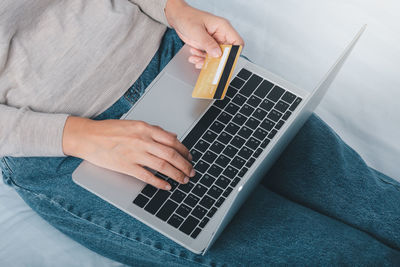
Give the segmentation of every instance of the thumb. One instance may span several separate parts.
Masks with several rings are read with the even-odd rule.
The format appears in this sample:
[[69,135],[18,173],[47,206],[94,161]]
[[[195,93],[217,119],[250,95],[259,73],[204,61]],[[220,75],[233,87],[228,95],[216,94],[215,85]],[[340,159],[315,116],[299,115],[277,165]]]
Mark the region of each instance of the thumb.
[[202,47],[207,53],[208,54],[213,57],[220,57],[222,54],[220,47],[215,39],[204,29],[200,37],[200,40]]

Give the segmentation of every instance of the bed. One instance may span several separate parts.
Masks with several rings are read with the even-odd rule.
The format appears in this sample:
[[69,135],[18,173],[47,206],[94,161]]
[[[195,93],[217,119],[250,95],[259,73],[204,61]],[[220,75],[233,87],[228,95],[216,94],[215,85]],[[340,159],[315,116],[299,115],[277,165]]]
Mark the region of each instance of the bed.
[[[246,45],[243,53],[257,64],[308,90],[312,90],[345,46],[364,23],[368,23],[368,28],[316,112],[349,144],[359,153],[370,166],[400,181],[400,170],[397,166],[400,162],[400,114],[399,110],[400,90],[400,43],[398,16],[400,5],[396,0],[375,1],[371,0],[351,0],[325,1],[315,0],[297,1],[285,0],[281,1],[263,0],[241,1],[217,1],[207,0],[199,1],[189,0],[195,6],[228,18],[246,40]],[[53,228],[31,210],[12,189],[0,183],[0,266],[121,266],[121,264],[100,256],[76,243]]]

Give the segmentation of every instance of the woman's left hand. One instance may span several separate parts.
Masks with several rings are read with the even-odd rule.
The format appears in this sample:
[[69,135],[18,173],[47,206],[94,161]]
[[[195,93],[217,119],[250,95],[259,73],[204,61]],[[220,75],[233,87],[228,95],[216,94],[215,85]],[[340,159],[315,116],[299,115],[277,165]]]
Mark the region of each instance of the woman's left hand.
[[244,45],[244,41],[232,26],[228,20],[194,8],[185,3],[183,0],[168,0],[165,11],[168,22],[176,31],[180,38],[191,47],[191,55],[188,60],[195,65],[196,68],[202,68],[206,54],[208,54],[214,57],[219,57],[222,53],[219,44],[223,44]]

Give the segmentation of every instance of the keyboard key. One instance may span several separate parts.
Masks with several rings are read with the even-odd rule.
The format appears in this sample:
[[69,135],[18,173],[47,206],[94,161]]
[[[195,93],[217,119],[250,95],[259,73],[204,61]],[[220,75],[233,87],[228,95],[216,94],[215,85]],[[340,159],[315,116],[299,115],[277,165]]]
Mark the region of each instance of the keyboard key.
[[179,205],[170,200],[168,200],[158,212],[156,215],[159,218],[164,221],[165,221],[168,219],[178,206]]
[[221,143],[226,145],[227,144],[228,144],[233,137],[233,136],[225,132],[222,132],[219,136],[217,140],[221,142]]
[[292,103],[296,98],[296,96],[290,92],[286,91],[284,95],[282,96],[282,100],[286,101],[287,103],[292,104]]
[[246,96],[250,96],[257,87],[262,81],[263,79],[259,76],[255,74],[253,74],[240,91],[240,93]]
[[178,182],[170,178],[168,178],[167,181],[171,186],[171,188],[170,192],[174,191],[176,189],[179,184]]
[[274,102],[270,101],[272,100],[264,99],[260,105],[260,107],[267,111],[270,111],[273,107],[275,105]]
[[248,139],[251,135],[254,132],[251,129],[245,126],[244,126],[239,130],[238,135],[239,135],[245,139]]
[[267,135],[269,133],[261,128],[259,128],[254,132],[253,136],[261,141],[264,140],[264,139]]
[[142,189],[141,193],[150,198],[156,193],[158,189],[155,187],[149,184],[148,184]]
[[183,218],[179,217],[179,216],[174,214],[174,216],[173,214],[169,220],[168,219],[168,224],[169,224],[174,227],[177,228],[180,226],[183,221]]
[[239,126],[244,124],[247,119],[247,117],[241,114],[236,114],[232,121],[238,125],[239,125]]
[[203,218],[203,219],[199,225],[199,227],[204,228],[209,221],[209,219],[210,218],[207,217]]
[[184,218],[185,218],[189,215],[192,210],[193,209],[184,204],[181,204],[177,210],[176,209],[176,214],[177,214],[183,217]]
[[235,135],[240,128],[240,127],[235,124],[231,122],[231,123],[228,124],[225,129],[226,132],[232,135]]
[[220,108],[220,109],[224,109],[226,105],[230,102],[230,99],[226,97],[222,100],[216,100],[213,105]]
[[249,71],[243,68],[243,70],[242,68],[238,74],[236,75],[244,80],[246,80],[250,77],[252,73]]
[[193,207],[198,203],[200,199],[194,195],[192,194],[190,194],[185,198],[184,203],[191,207]]
[[238,177],[237,177],[233,179],[230,185],[230,186],[235,187],[236,187],[239,182],[240,182],[240,178]]
[[195,143],[199,140],[201,136],[220,113],[219,109],[212,106],[211,106],[189,133],[184,139],[182,142],[188,149],[191,149]]
[[[245,81],[239,78],[236,77],[231,81],[230,86],[232,86],[238,89],[240,89],[242,87],[245,82]],[[228,89],[229,91],[229,88]]]
[[201,205],[204,207],[208,209],[212,207],[215,202],[215,200],[209,196],[207,195],[206,194],[200,202],[200,206]]
[[208,171],[208,175],[209,174],[216,178],[219,177],[220,174],[222,173],[223,169],[217,165],[215,164],[213,164]]
[[193,216],[189,216],[184,222],[179,229],[179,230],[188,235],[190,234],[199,223],[200,221],[194,217]]
[[267,117],[268,118],[275,122],[279,121],[279,120],[282,116],[283,114],[278,111],[274,109],[270,112],[269,113]]
[[223,176],[220,176],[215,183],[215,184],[223,189],[224,189],[229,185],[230,181],[229,179]]
[[208,130],[207,131],[203,136],[203,139],[210,143],[211,143],[216,139],[218,135],[212,131]]
[[245,163],[245,160],[238,156],[236,156],[233,160],[231,164],[233,166],[238,169],[241,169]]
[[288,108],[289,108],[289,104],[286,103],[281,100],[275,105],[275,107],[274,108],[279,111],[283,113],[285,113]]
[[262,148],[258,148],[254,153],[253,156],[256,158],[258,158],[262,152],[264,150]]
[[239,136],[236,136],[232,139],[231,144],[237,148],[239,148],[240,149],[244,144],[246,140],[243,138]]
[[217,133],[219,133],[224,129],[225,125],[222,123],[218,121],[216,121],[211,125],[210,129]]
[[208,188],[213,184],[216,179],[211,176],[207,174],[206,173],[200,181],[200,183],[207,187]]
[[220,207],[223,203],[225,200],[225,198],[224,197],[220,197],[215,204],[216,207]]
[[267,113],[266,111],[260,108],[257,108],[253,114],[253,116],[261,121],[266,117]]
[[215,141],[210,148],[210,150],[216,153],[216,154],[220,154],[223,149],[224,149],[225,145],[224,145],[221,143],[217,141]]
[[202,158],[202,160],[203,160],[208,163],[211,164],[212,164],[217,157],[217,154],[213,153],[213,152],[208,150],[208,151],[205,152]]
[[209,167],[210,165],[204,161],[202,160],[200,160],[194,167],[194,169],[202,173],[205,173]]
[[195,150],[196,149],[201,152],[203,152],[207,150],[210,145],[211,144],[203,140],[199,140],[195,146]]
[[282,119],[286,121],[290,116],[292,113],[291,111],[287,111],[283,116]]
[[242,147],[239,153],[239,157],[240,156],[245,159],[247,159],[252,155],[253,151],[250,149],[246,147]]
[[186,193],[189,193],[192,189],[194,187],[194,183],[190,182],[186,184],[180,184],[178,187],[180,190]]
[[190,236],[195,239],[196,237],[197,239],[197,237],[201,231],[201,228],[196,228],[192,233]]
[[218,199],[219,197],[223,192],[223,190],[218,187],[214,185],[208,190],[207,195],[208,195],[214,198],[214,199]]
[[141,194],[139,194],[135,199],[133,202],[135,204],[141,208],[142,208],[146,205],[149,200],[149,199]]
[[238,94],[233,98],[232,102],[240,106],[242,106],[245,102],[247,98],[241,95],[242,94]]
[[201,198],[202,197],[203,197],[207,190],[207,187],[206,187],[199,183],[200,184],[195,185],[195,186],[192,191],[192,193]]
[[202,207],[198,205],[198,206],[195,207],[191,214],[192,215],[197,218],[201,220],[206,215],[207,211],[207,210]]
[[229,158],[224,155],[220,155],[216,161],[216,163],[220,166],[224,168],[229,164],[230,160],[230,158]]
[[253,164],[255,162],[255,158],[253,157],[252,157],[247,161],[245,166],[248,168],[250,168]]
[[260,145],[260,141],[259,141],[256,139],[252,137],[246,142],[246,144],[245,145],[254,150]]
[[275,85],[270,82],[266,80],[264,80],[254,93],[254,94],[263,99],[268,93],[272,88]]
[[256,119],[251,117],[250,117],[245,124],[248,127],[254,130],[255,129],[257,128],[260,123],[261,122]]
[[236,154],[238,151],[239,150],[231,145],[228,145],[223,152],[223,154],[231,158],[233,158]]
[[224,192],[223,195],[224,197],[228,197],[233,190],[233,188],[232,187],[228,187]]
[[196,172],[194,177],[190,178],[190,181],[196,184],[200,179],[201,177],[202,179],[202,174],[198,172]]
[[224,111],[232,115],[235,115],[236,113],[240,108],[239,106],[233,103],[229,103],[226,107]]
[[248,169],[249,168],[243,167],[240,171],[237,176],[241,178],[247,173]]
[[171,199],[179,203],[183,201],[183,200],[186,196],[186,194],[179,190],[177,190],[172,194]]
[[273,101],[273,102],[277,102],[281,96],[282,96],[285,91],[285,90],[278,86],[274,86],[273,88],[267,96],[267,98]]
[[274,129],[269,133],[268,138],[271,139],[276,135],[277,131],[278,130]]
[[290,107],[289,109],[290,111],[294,111],[300,103],[302,100],[300,97],[297,97],[296,99]]
[[212,216],[213,218],[213,215],[217,212],[217,208],[213,207],[207,214],[207,216],[211,218]]
[[220,116],[216,119],[219,119],[217,120],[225,124],[227,124],[232,118],[233,117],[229,114],[225,112],[222,112]]
[[247,100],[247,104],[255,108],[257,107],[262,100],[259,98],[255,96],[249,96],[251,97]]
[[238,171],[238,170],[230,166],[229,166],[224,170],[223,175],[224,175],[229,178],[232,179],[237,175]]
[[282,125],[283,127],[284,122],[285,121],[281,120],[275,125],[275,128],[279,130],[280,128],[281,130]]
[[267,144],[268,145],[270,141],[270,139],[266,138],[261,144],[260,146],[263,148],[266,148]]
[[246,104],[245,105],[241,106],[243,107],[238,111],[242,114],[248,117],[249,116],[253,113],[254,109],[254,108]]
[[226,96],[230,97],[231,98],[235,96],[238,91],[237,89],[231,86],[229,86],[227,92],[226,91]]
[[158,190],[158,191],[146,206],[144,209],[148,212],[152,214],[155,214],[161,206],[166,200],[169,197],[170,193],[169,191],[162,190]]
[[194,149],[193,148],[190,152],[193,158],[192,161],[195,162],[197,162],[201,157],[202,155],[203,154],[198,151]]
[[261,123],[260,127],[261,127],[266,130],[269,131],[275,126],[275,123],[272,121],[268,119],[266,119]]

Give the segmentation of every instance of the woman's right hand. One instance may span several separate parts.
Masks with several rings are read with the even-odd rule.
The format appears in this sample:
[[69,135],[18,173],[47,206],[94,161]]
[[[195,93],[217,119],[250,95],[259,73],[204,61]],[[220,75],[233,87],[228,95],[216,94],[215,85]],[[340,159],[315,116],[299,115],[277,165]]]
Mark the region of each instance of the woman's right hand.
[[171,187],[169,183],[156,177],[148,170],[143,167],[148,167],[161,173],[181,183],[185,183],[189,182],[189,178],[194,176],[195,172],[190,162],[192,158],[188,150],[183,144],[178,141],[176,134],[168,132],[157,126],[153,126],[141,121],[117,120],[110,120],[96,121],[84,118],[69,116],[66,122],[63,135],[63,148],[64,154],[84,159],[96,165],[125,174],[133,176],[160,189],[169,190]]

